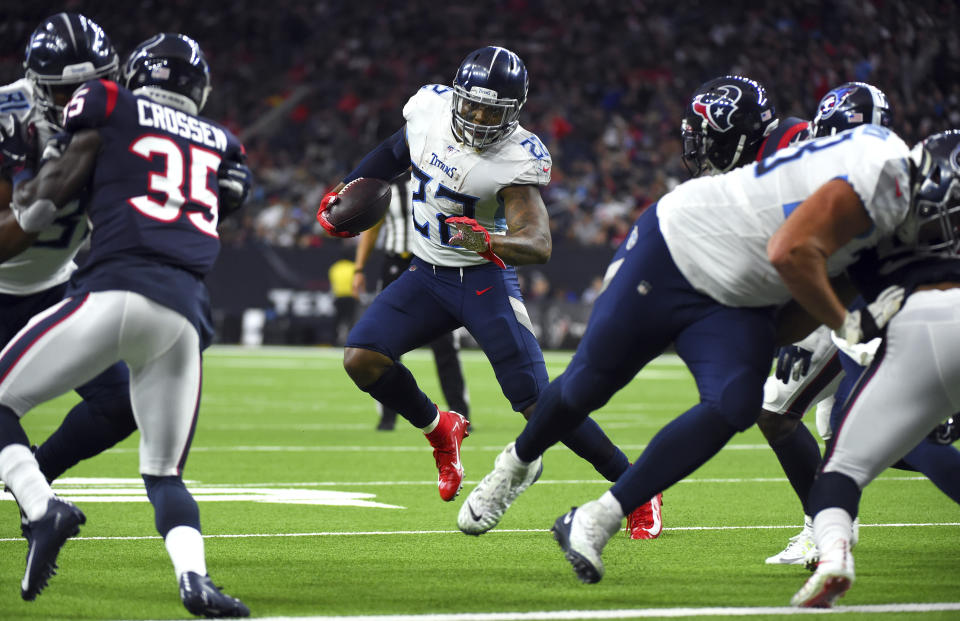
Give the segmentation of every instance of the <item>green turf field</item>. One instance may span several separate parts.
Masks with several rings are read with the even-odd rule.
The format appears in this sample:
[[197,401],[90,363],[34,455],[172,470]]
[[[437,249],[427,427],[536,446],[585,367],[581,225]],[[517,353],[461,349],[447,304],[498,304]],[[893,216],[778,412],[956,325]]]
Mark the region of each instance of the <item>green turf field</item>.
[[[573,506],[598,497],[609,485],[561,445],[545,454],[543,478],[519,498],[496,530],[474,539],[456,529],[456,514],[465,495],[491,468],[495,456],[522,428],[522,417],[509,409],[483,356],[473,351],[463,355],[475,426],[463,446],[465,489],[451,504],[439,500],[432,454],[423,436],[400,419],[395,432],[377,432],[374,402],[353,386],[342,369],[339,350],[213,348],[205,358],[203,405],[185,477],[200,504],[210,574],[226,591],[244,600],[257,617],[315,617],[329,615],[439,615],[474,620],[656,617],[660,614],[700,618],[785,618],[789,599],[809,574],[802,567],[764,566],[763,559],[779,551],[800,526],[801,510],[773,455],[755,428],[737,437],[713,461],[664,494],[664,534],[654,542],[615,537],[605,550],[606,577],[596,585],[580,585],[548,531],[555,518]],[[17,508],[7,495],[0,503],[0,619],[174,619],[190,617],[179,601],[174,574],[138,477],[136,435],[109,452],[74,468],[53,488],[80,505],[89,521],[60,554],[60,572],[35,602],[25,603],[18,597],[26,544],[20,536]],[[907,472],[889,471],[868,488],[863,498],[861,542],[856,550],[857,582],[841,601],[844,619],[960,619],[960,510],[927,481]],[[611,437],[633,459],[659,427],[696,400],[692,378],[675,358],[665,357],[650,366],[595,416]],[[31,412],[24,421],[33,442],[43,441],[77,398],[71,394]],[[431,356],[418,350],[404,359],[428,394],[441,398]],[[551,377],[562,371],[570,354],[547,354]]]

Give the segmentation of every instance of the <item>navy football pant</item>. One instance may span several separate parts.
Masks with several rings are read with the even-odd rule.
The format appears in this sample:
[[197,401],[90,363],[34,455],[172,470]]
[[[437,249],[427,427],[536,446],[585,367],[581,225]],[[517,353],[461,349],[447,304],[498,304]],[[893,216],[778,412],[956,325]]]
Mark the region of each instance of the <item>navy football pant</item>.
[[[84,399],[72,408],[61,425],[36,451],[36,458],[45,477],[52,481],[81,460],[97,455],[129,436],[136,428],[129,397],[129,371],[124,363],[116,363],[89,382],[75,390]],[[62,301],[66,288],[65,283],[34,294],[23,296],[0,294],[0,348],[10,341],[27,323],[33,316]]]
[[[542,353],[533,333],[532,325],[525,309],[514,268],[501,269],[492,264],[461,268],[439,267],[414,258],[408,270],[378,295],[350,333],[346,346],[377,351],[395,361],[403,354],[463,325],[478,343],[491,363],[503,392],[515,411],[522,412],[536,402],[548,379]],[[435,411],[427,418],[430,401],[416,385],[411,375],[398,361],[379,380],[365,390],[386,406],[397,411],[415,426],[424,427],[432,421]],[[613,445],[593,420],[569,427],[562,435],[564,443],[578,455],[590,462],[599,473],[609,480],[615,480],[626,469],[627,457]]]
[[611,488],[627,514],[707,461],[738,431],[753,425],[761,409],[763,384],[768,374],[775,343],[773,308],[729,308],[694,290],[673,262],[660,232],[655,205],[640,216],[629,236],[616,253],[607,274],[607,286],[595,303],[584,337],[566,371],[546,389],[524,431],[517,437],[516,452],[521,459],[531,461],[604,404],[648,363],[665,351],[671,342],[695,378],[701,401],[658,433],[634,465]]

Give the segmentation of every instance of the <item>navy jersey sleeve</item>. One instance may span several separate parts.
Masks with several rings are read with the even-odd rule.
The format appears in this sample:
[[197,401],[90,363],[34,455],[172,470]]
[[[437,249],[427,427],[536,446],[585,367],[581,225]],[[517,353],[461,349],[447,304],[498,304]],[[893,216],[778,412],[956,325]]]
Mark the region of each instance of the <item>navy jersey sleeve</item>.
[[83,129],[93,129],[101,127],[112,114],[116,106],[118,95],[118,85],[114,82],[107,80],[93,80],[85,83],[75,91],[71,99],[64,109],[63,125],[65,130],[70,133],[74,133]]

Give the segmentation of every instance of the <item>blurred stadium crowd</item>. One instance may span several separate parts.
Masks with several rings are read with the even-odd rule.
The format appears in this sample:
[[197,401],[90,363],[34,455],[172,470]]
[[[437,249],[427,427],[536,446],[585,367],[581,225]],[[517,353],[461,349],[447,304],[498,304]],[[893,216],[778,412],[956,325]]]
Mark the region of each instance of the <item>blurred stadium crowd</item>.
[[236,246],[252,243],[307,247],[329,243],[313,221],[318,200],[374,145],[402,125],[402,104],[423,83],[449,83],[465,53],[491,43],[511,48],[524,59],[530,74],[530,93],[520,121],[548,145],[554,160],[553,181],[544,194],[556,240],[565,238],[581,244],[617,246],[639,211],[688,175],[680,162],[679,128],[683,107],[698,84],[719,74],[740,73],[764,83],[780,116],[813,117],[819,98],[837,84],[852,80],[867,81],[887,92],[894,112],[894,127],[910,144],[933,132],[960,125],[960,4],[954,0],[788,0],[774,4],[737,0],[721,3],[710,0],[496,0],[466,4],[408,0],[401,2],[360,0],[195,2],[191,0],[89,1],[8,4],[0,24],[0,77],[6,84],[22,75],[23,46],[40,19],[61,10],[80,11],[102,24],[122,56],[136,44],[159,30],[184,32],[199,41],[211,64],[214,90],[204,114],[225,123],[245,141],[258,186],[242,218],[223,224],[223,243]]

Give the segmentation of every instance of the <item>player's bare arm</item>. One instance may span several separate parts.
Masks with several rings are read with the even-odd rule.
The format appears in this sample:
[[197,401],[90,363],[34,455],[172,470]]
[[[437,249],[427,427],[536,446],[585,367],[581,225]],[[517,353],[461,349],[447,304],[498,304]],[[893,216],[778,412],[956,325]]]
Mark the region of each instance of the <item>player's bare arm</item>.
[[95,130],[84,130],[74,134],[67,149],[61,157],[47,162],[40,170],[35,178],[18,186],[14,197],[17,204],[24,207],[41,200],[51,200],[58,208],[63,206],[73,198],[81,188],[87,184],[94,167],[101,143],[100,134]]
[[515,265],[545,263],[549,260],[552,250],[552,242],[547,211],[537,186],[529,185],[516,185],[503,188],[499,193],[505,205],[505,215],[509,231],[505,236],[491,235],[491,249],[508,264]]
[[858,195],[846,181],[835,179],[824,184],[797,208],[769,240],[767,247],[768,257],[797,302],[802,306],[818,321],[835,330],[842,325],[847,312],[843,302],[829,281],[826,265],[827,258],[858,235],[865,233],[871,228],[872,222]]
[[366,288],[366,284],[365,275],[363,271],[367,261],[374,248],[384,221],[382,220],[374,226],[360,234],[358,243],[355,254],[355,270],[352,285],[352,290],[354,297],[358,297]]
[[5,179],[0,179],[0,263],[4,262],[26,250],[38,238],[36,233],[24,233],[10,208],[13,190],[11,182]]

